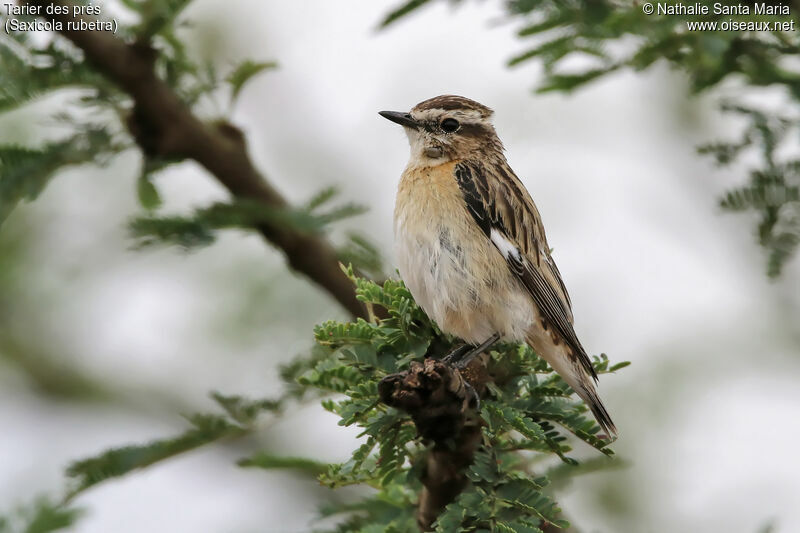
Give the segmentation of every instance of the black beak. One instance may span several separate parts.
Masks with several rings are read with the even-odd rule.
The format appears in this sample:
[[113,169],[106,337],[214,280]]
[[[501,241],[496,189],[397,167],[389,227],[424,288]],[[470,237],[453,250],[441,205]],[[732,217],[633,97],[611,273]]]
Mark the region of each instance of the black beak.
[[418,129],[418,124],[412,117],[410,113],[399,112],[389,111],[380,111],[379,115],[391,121],[406,127],[414,129]]

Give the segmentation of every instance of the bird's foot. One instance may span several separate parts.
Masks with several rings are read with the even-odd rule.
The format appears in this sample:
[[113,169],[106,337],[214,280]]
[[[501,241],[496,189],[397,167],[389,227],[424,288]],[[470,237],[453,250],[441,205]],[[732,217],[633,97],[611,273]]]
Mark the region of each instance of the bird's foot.
[[[452,365],[456,368],[461,369],[465,368],[474,358],[490,348],[500,340],[500,333],[495,333],[485,341],[479,345],[470,348],[472,349],[462,354],[456,359],[451,361],[446,358],[444,362]],[[465,346],[461,346],[457,350],[465,349]],[[455,350],[446,356],[448,357],[456,351]]]
[[450,366],[454,366],[475,347],[467,343],[459,345],[442,358],[442,362]]

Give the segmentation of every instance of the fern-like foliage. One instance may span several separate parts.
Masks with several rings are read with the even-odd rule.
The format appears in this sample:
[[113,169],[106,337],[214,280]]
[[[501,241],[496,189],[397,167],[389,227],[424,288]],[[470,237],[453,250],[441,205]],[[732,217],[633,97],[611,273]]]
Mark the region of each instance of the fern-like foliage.
[[32,102],[57,89],[89,87],[110,90],[110,85],[101,76],[83,62],[80,52],[62,40],[56,40],[43,48],[36,47],[27,33],[12,32],[0,40],[0,69],[3,75],[3,82],[0,86],[0,112],[11,110]]
[[0,533],[48,533],[58,531],[63,531],[73,526],[82,513],[81,510],[66,505],[53,503],[45,499],[40,499],[28,507],[22,508],[5,515],[0,515]]
[[[339,417],[339,425],[360,427],[360,444],[345,463],[329,465],[318,480],[331,488],[355,485],[371,487],[372,495],[360,503],[329,504],[320,513],[326,517],[338,515],[342,521],[333,531],[414,531],[416,506],[421,488],[420,474],[428,449],[407,414],[378,402],[378,382],[384,377],[428,356],[440,356],[452,347],[453,340],[444,336],[419,308],[401,281],[388,280],[381,285],[355,276],[351,267],[347,272],[356,285],[358,299],[370,305],[383,308],[389,316],[383,320],[323,323],[315,329],[315,338],[325,355],[294,364],[306,369],[292,374],[298,385],[310,392],[336,395],[323,400],[323,407]],[[547,470],[559,464],[575,465],[578,461],[571,456],[573,442],[581,441],[610,457],[609,441],[598,436],[599,428],[581,401],[576,401],[566,383],[526,346],[506,344],[493,351],[488,369],[494,380],[479,410],[482,421],[482,443],[468,472],[471,484],[439,517],[436,531],[537,531],[545,522],[560,527],[567,525],[547,488]],[[240,463],[265,468],[298,468],[311,473],[321,465],[313,461],[259,455]],[[610,366],[606,356],[594,358],[598,373],[617,371],[628,363]],[[548,462],[548,457],[556,458],[556,463]]]
[[63,140],[49,143],[37,148],[31,148],[12,145],[0,146],[0,224],[4,220],[15,206],[22,200],[34,200],[41,192],[55,173],[70,166],[92,163],[105,164],[107,152],[116,151],[111,134],[103,127],[90,127]]
[[[115,90],[85,63],[80,52],[64,41],[57,40],[42,48],[35,45],[26,33],[12,32],[0,39],[0,72],[4,81],[0,86],[0,113],[23,107],[43,97],[64,89],[92,89],[95,95],[101,94],[110,108],[115,101]],[[127,147],[113,134],[114,128],[84,120],[72,123],[73,133],[64,138],[37,146],[20,146],[12,144],[0,144],[0,224],[4,221],[13,208],[21,201],[35,199],[55,174],[67,167],[89,163],[100,164],[107,162],[109,157]],[[99,98],[88,97],[82,104],[93,106],[99,102]],[[63,114],[59,118],[63,123],[71,120],[69,114]]]
[[198,413],[185,417],[191,426],[180,435],[157,440],[144,444],[128,445],[108,450],[97,456],[73,462],[66,470],[66,474],[71,480],[71,486],[67,496],[67,501],[87,489],[110,479],[125,475],[135,470],[145,468],[175,456],[219,440],[239,437],[251,431],[258,416],[266,412],[279,413],[286,398],[275,400],[248,400],[238,396],[226,396],[213,392],[212,397],[222,409],[223,413]]
[[760,165],[750,170],[748,184],[727,191],[720,200],[720,205],[724,210],[732,212],[753,212],[758,216],[757,235],[759,242],[768,254],[767,269],[769,277],[777,277],[785,264],[795,253],[800,243],[800,156],[796,152],[788,156],[780,150],[793,141],[797,142],[797,136],[800,131],[800,119],[779,115],[740,105],[724,105],[724,111],[746,117],[749,123],[739,139],[727,142],[714,143],[699,147],[699,152],[713,157],[720,166],[729,165],[737,161],[742,153],[748,150],[757,150],[760,155]]
[[[384,377],[426,357],[439,357],[451,349],[455,340],[443,335],[418,307],[402,281],[390,279],[381,285],[356,276],[351,266],[344,271],[353,281],[359,301],[385,311],[385,318],[350,322],[327,321],[314,329],[315,346],[307,356],[300,357],[280,369],[286,388],[277,399],[248,400],[239,396],[212,395],[219,412],[188,415],[189,428],[178,435],[145,443],[116,447],[90,458],[73,462],[66,471],[71,483],[61,505],[40,504],[26,514],[28,522],[49,525],[23,531],[55,531],[72,523],[78,513],[68,505],[73,498],[89,488],[139,469],[150,467],[198,447],[254,432],[262,415],[280,416],[293,402],[319,398],[324,408],[339,418],[339,425],[360,427],[361,433],[349,460],[331,465],[309,457],[282,456],[265,449],[236,463],[243,468],[290,470],[333,489],[359,484],[371,490],[362,500],[346,502],[336,497],[320,509],[321,517],[335,519],[337,526],[329,531],[416,531],[415,511],[422,487],[421,474],[430,445],[422,440],[408,414],[380,403],[377,384]],[[598,459],[613,455],[593,418],[560,377],[525,345],[505,344],[492,351],[488,369],[492,380],[480,407],[481,443],[467,472],[468,486],[441,514],[435,525],[436,531],[539,531],[546,524],[564,528],[567,524],[549,489],[549,471],[563,485],[566,479],[583,472],[572,454],[574,443],[581,441],[600,453],[588,463],[591,470],[611,467],[614,463]],[[627,365],[622,363],[612,366],[604,355],[593,359],[597,373],[613,372]],[[0,533],[12,533],[12,518],[0,516]]]
[[[507,61],[512,67],[536,59],[544,68],[544,79],[537,91],[571,91],[605,74],[620,68],[646,69],[659,61],[665,60],[688,75],[694,89],[698,91],[713,86],[728,76],[739,74],[751,85],[784,84],[800,95],[800,73],[782,67],[785,59],[796,54],[800,38],[796,32],[722,31],[690,31],[687,22],[709,23],[762,21],[767,22],[790,22],[791,15],[755,15],[752,7],[749,14],[717,14],[713,8],[705,16],[646,15],[640,3],[609,0],[511,0],[505,3],[509,17],[520,25],[516,35],[532,45]],[[408,1],[388,14],[383,25],[391,24],[433,1]],[[579,56],[584,59],[587,66],[579,69],[570,68],[566,62]]]
[[[297,207],[272,207],[258,201],[248,200],[239,200],[229,203],[217,203],[206,208],[198,209],[189,216],[163,216],[151,214],[134,218],[129,224],[129,232],[139,248],[161,245],[178,245],[188,250],[213,244],[220,230],[257,228],[263,224],[277,225],[309,234],[322,234],[330,224],[366,212],[366,207],[348,202],[338,205],[330,205],[337,194],[336,188],[326,188],[315,195],[304,205]],[[342,249],[342,260],[351,259],[359,268],[363,266],[374,271],[380,271],[381,265],[377,249],[357,234],[351,234],[348,245]],[[140,179],[140,197],[154,195],[149,199],[151,212],[161,203],[151,181],[146,175]]]

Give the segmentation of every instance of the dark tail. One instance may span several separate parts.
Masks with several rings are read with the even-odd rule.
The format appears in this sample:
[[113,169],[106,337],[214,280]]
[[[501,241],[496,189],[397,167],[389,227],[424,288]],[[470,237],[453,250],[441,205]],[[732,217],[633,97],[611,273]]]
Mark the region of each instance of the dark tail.
[[617,435],[617,430],[608,412],[604,406],[596,390],[594,371],[591,372],[566,350],[563,344],[559,345],[545,346],[545,349],[539,350],[535,348],[536,338],[532,335],[527,340],[540,356],[546,360],[550,365],[581,398],[589,407],[600,426],[606,431],[609,436]]
[[586,402],[600,426],[610,435],[617,436],[617,430],[615,425],[595,389],[592,383],[587,386],[578,385],[576,391],[582,399]]

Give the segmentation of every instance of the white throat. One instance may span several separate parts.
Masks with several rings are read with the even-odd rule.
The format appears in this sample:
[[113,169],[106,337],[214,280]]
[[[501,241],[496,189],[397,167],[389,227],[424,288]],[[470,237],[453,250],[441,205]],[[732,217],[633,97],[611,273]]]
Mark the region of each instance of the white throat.
[[426,142],[427,140],[426,136],[417,130],[409,128],[404,128],[409,141],[410,151],[410,155],[408,167],[413,168],[430,166],[444,162],[444,153],[441,147],[436,146]]

